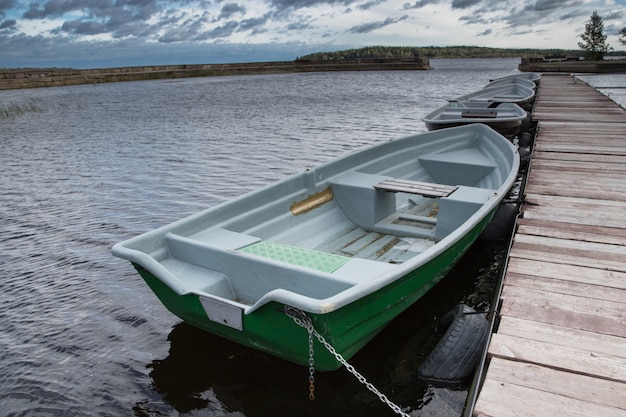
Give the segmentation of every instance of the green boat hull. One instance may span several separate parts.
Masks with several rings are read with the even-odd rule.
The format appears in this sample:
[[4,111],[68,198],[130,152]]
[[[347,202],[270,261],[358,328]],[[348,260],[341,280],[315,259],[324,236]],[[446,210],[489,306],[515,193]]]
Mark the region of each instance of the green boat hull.
[[[377,291],[328,314],[308,314],[315,328],[346,360],[353,356],[383,329],[391,321],[429,291],[454,266],[487,226],[496,210],[493,211],[448,249],[419,268],[407,274]],[[285,305],[273,301],[242,317],[243,331],[209,320],[198,295],[193,294],[179,295],[156,277],[138,264],[133,265],[167,309],[187,323],[240,344],[251,347],[304,366],[309,366],[308,332],[293,321],[284,311]],[[314,364],[317,371],[330,371],[339,368],[341,364],[322,344],[314,340]]]

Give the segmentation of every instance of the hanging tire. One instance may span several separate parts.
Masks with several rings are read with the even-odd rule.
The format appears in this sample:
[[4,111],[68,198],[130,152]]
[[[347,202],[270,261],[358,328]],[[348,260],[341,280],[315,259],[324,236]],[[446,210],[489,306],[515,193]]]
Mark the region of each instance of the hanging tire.
[[533,137],[531,133],[527,131],[525,131],[519,135],[519,139],[518,143],[520,147],[529,147],[532,145],[533,141]]
[[519,206],[515,203],[502,203],[497,210],[490,222],[485,228],[481,235],[481,238],[488,241],[500,241],[508,239],[515,223],[515,220],[519,212]]
[[531,125],[532,121],[532,113],[527,111],[527,115],[525,119],[523,120],[519,130],[521,132],[527,132]]
[[454,383],[461,382],[473,374],[477,362],[481,357],[488,335],[490,326],[483,314],[477,314],[470,306],[459,304],[440,319],[444,325],[449,325],[444,335],[431,353],[418,369],[418,375],[424,379],[437,382]]

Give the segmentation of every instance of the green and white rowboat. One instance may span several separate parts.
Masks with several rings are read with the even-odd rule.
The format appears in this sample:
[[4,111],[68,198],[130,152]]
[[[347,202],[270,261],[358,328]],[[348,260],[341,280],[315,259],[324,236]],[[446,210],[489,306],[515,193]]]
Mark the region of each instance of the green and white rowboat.
[[[475,124],[416,135],[366,148],[220,205],[115,245],[112,250],[114,255],[131,262],[164,305],[184,321],[207,331],[299,364],[309,366],[309,333],[286,314],[286,309],[308,317],[316,331],[345,359],[350,358],[399,314],[421,297],[443,277],[480,235],[515,180],[519,165],[519,157],[514,145],[485,125]],[[334,370],[342,364],[316,339],[313,344],[315,369]]]

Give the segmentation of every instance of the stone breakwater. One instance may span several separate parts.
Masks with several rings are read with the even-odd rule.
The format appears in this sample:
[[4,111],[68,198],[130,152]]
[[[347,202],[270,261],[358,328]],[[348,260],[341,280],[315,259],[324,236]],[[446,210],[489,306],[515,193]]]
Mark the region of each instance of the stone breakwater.
[[332,61],[319,61],[301,60],[278,62],[244,63],[232,64],[205,64],[149,66],[94,69],[64,69],[60,68],[40,69],[32,69],[0,70],[0,90],[30,88],[113,82],[178,78],[220,76],[290,73],[301,72],[346,71],[403,70],[430,70],[429,58],[388,59],[367,59]]
[[518,68],[520,71],[529,72],[551,72],[574,73],[609,73],[626,72],[626,59],[615,60],[589,61],[574,59],[569,59],[565,57],[553,57],[551,58],[523,58]]

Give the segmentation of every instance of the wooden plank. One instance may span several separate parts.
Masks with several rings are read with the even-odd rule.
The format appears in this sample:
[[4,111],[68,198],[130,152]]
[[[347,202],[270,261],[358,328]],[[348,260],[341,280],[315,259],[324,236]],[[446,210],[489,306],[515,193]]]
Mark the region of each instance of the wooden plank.
[[538,168],[533,166],[529,176],[529,182],[533,185],[558,185],[564,187],[566,191],[570,191],[570,187],[574,191],[581,188],[586,188],[592,190],[611,192],[621,192],[626,194],[626,172],[616,171],[599,171],[592,175],[587,172],[582,172],[579,170],[562,170],[556,175],[555,171]]
[[516,257],[539,261],[549,261],[556,263],[570,265],[585,266],[619,272],[626,272],[626,263],[621,260],[602,259],[598,253],[588,253],[583,256],[584,251],[567,251],[551,250],[548,245],[532,247],[525,245],[516,245],[510,255],[512,257]]
[[[548,133],[552,134],[556,133],[578,131],[585,131],[590,134],[595,133],[597,128],[601,132],[612,131],[619,132],[626,125],[626,121],[622,120],[621,122],[613,123],[603,123],[580,121],[575,123],[558,121],[545,121],[539,120],[540,125],[539,134]],[[622,113],[625,111],[623,109],[619,108]]]
[[594,199],[589,199],[577,197],[542,195],[529,192],[526,198],[525,203],[522,209],[523,213],[523,218],[531,220],[557,221],[571,223],[594,226],[600,226],[618,228],[626,228],[626,202]]
[[542,261],[511,257],[507,266],[507,273],[513,273],[531,275],[540,277],[567,280],[580,283],[594,284],[613,288],[626,289],[626,273],[611,271],[585,266],[561,264],[548,261]]
[[488,378],[483,385],[481,393],[473,412],[473,417],[565,417],[588,417],[592,416],[613,417],[626,417],[626,412],[614,408],[554,394]]
[[[510,316],[502,316],[498,329],[499,334],[519,337],[552,344],[557,346],[561,346],[575,348],[586,348],[599,353],[622,358],[626,358],[626,340],[625,338],[588,331],[580,330],[522,319]],[[624,392],[625,397],[622,405],[626,410],[626,392]]]
[[554,325],[622,337],[626,337],[626,305],[620,302],[608,301],[600,302],[596,299],[573,295],[553,293],[539,290],[505,285],[502,292],[503,303],[501,310],[501,314]]
[[495,333],[492,337],[488,350],[490,356],[530,363],[555,369],[574,371],[579,374],[591,376],[621,383],[626,383],[626,359],[596,352],[589,349],[558,346],[548,343],[512,336]]
[[539,146],[556,148],[557,146],[562,148],[564,152],[580,151],[584,152],[595,147],[602,149],[618,150],[624,147],[624,140],[618,134],[612,135],[606,134],[602,134],[598,132],[591,134],[596,137],[592,140],[575,140],[573,136],[583,134],[578,132],[567,132],[568,134],[544,136],[537,140],[537,145]]
[[616,266],[617,270],[622,270],[626,268],[626,246],[573,240],[531,235],[519,234],[515,236],[512,252],[529,251],[545,251],[548,257],[557,254],[561,254],[567,256],[575,256],[583,258],[586,260],[606,261],[607,265],[614,263],[619,265]]
[[564,372],[531,364],[516,362],[493,357],[489,367],[486,384],[482,388],[481,395],[474,410],[474,416],[555,416],[559,417],[580,415],[589,416],[626,416],[626,385],[592,377]]
[[535,149],[533,153],[533,167],[536,161],[569,161],[577,163],[580,162],[594,162],[611,164],[611,168],[617,165],[622,165],[626,164],[626,156],[618,155],[590,154],[586,154],[563,152],[548,152]]
[[495,111],[482,111],[478,109],[474,111],[463,111],[462,114],[462,118],[496,118],[498,113]]
[[457,186],[453,186],[440,184],[389,178],[374,185],[374,188],[385,191],[396,192],[400,192],[423,195],[429,197],[447,197],[459,187]]
[[604,99],[600,98],[593,98],[582,100],[578,102],[569,102],[560,100],[548,99],[539,100],[539,103],[535,104],[534,110],[540,112],[547,112],[552,111],[556,108],[559,109],[563,109],[565,108],[573,110],[583,111],[588,109],[591,103],[595,103],[596,105],[601,106],[607,104],[607,100],[605,96]]
[[593,142],[599,139],[605,139],[618,140],[626,125],[626,123],[580,124],[575,124],[570,123],[566,124],[556,123],[552,125],[545,121],[539,121],[539,129],[537,135],[538,141],[560,141],[567,140],[572,143],[578,143]]
[[591,188],[582,188],[569,191],[562,186],[554,184],[546,184],[542,185],[530,185],[527,187],[527,191],[537,194],[541,194],[557,196],[569,196],[590,199],[609,199],[626,202],[626,196],[623,192],[614,190],[605,191],[603,190],[598,190]]
[[533,109],[533,117],[534,119],[551,121],[552,120],[578,122],[582,121],[600,123],[609,123],[613,122],[620,123],[624,121],[622,112],[614,112],[598,110],[589,110],[585,112],[581,112],[577,110],[572,111],[568,111],[565,109],[559,109],[559,111],[541,111],[540,107]]
[[624,157],[622,163],[613,163],[606,161],[590,161],[580,160],[576,161],[560,159],[553,155],[547,160],[544,153],[540,157],[534,156],[532,163],[532,171],[535,172],[539,170],[544,173],[556,174],[573,172],[574,173],[583,173],[587,175],[591,174],[618,175],[622,176],[626,179],[626,157]]
[[575,188],[567,193],[564,188],[568,187],[561,184],[552,183],[550,184],[538,184],[527,188],[527,191],[532,193],[566,197],[574,197],[592,200],[609,200],[626,202],[626,196],[620,189],[597,189],[587,184],[582,184],[580,188]]
[[626,146],[596,146],[592,144],[586,144],[566,143],[562,144],[558,143],[557,144],[546,142],[538,142],[535,146],[535,150],[546,152],[566,152],[581,153],[601,154],[622,156],[626,155]]
[[538,219],[530,220],[526,218],[519,218],[517,233],[521,234],[532,235],[592,242],[620,245],[624,245],[626,241],[626,229],[563,222],[555,221],[546,221]]
[[509,271],[506,276],[505,285],[526,288],[553,293],[573,295],[576,296],[582,294],[587,298],[592,298],[599,301],[613,301],[621,304],[626,298],[626,289],[617,288],[590,283],[578,282],[571,280],[540,277],[526,274],[514,273]]

